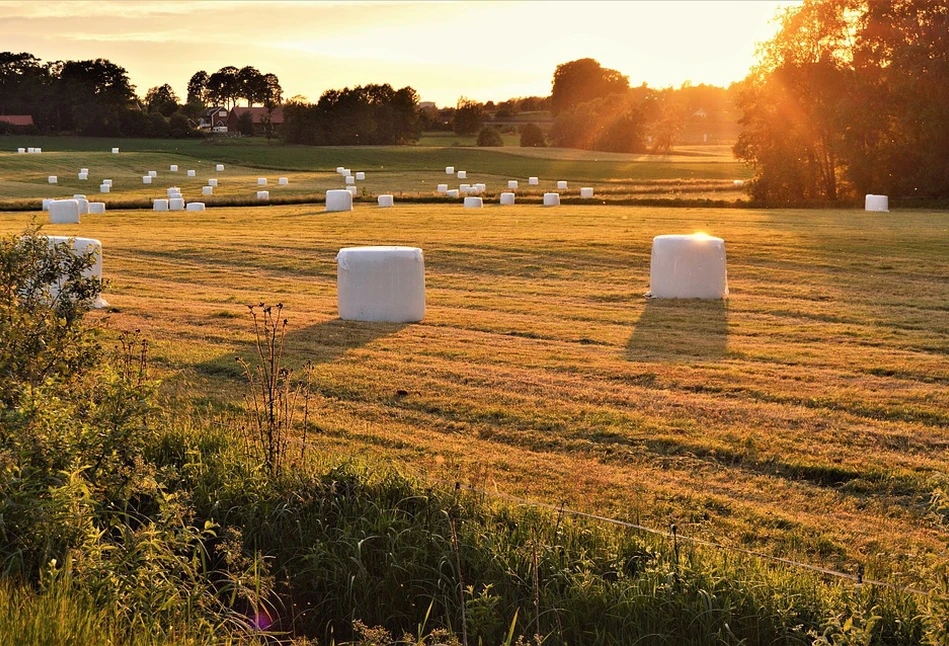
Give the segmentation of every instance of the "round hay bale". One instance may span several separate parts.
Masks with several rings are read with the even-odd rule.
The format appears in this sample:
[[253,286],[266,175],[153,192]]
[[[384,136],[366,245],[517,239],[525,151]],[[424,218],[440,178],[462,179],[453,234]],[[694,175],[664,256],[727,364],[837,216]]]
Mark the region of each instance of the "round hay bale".
[[502,192],[500,195],[500,205],[515,205],[515,193],[511,192]]
[[256,199],[259,200],[263,201],[267,201],[271,198],[270,197],[269,191],[263,190],[265,191],[257,191],[256,195]]
[[655,298],[681,298],[720,299],[728,296],[725,245],[723,239],[701,234],[685,235],[660,235],[653,238],[650,272],[650,292],[646,295]]
[[538,185],[539,181],[538,177],[529,177],[528,181],[529,185]]
[[386,208],[394,206],[394,200],[393,195],[389,194],[383,194],[378,196],[377,201],[379,207]]
[[876,212],[889,212],[888,205],[888,196],[882,195],[867,194],[865,198],[865,211]]
[[582,187],[580,190],[580,199],[590,199],[594,197],[594,189],[591,187]]
[[337,253],[337,288],[339,317],[343,320],[402,323],[419,322],[425,315],[425,287],[423,254],[420,248],[387,246],[345,247]]
[[201,202],[189,202],[186,206],[186,211],[205,211],[205,203]]
[[169,211],[169,199],[153,199],[153,211]]
[[80,205],[78,200],[74,199],[67,199],[63,200],[54,200],[49,203],[48,207],[51,224],[76,224],[80,223]]
[[516,180],[509,180],[508,183],[508,189],[517,189],[518,187],[518,181]]
[[543,204],[545,207],[560,206],[560,194],[553,192],[544,193],[543,200]]
[[168,200],[169,208],[170,211],[180,211],[184,210],[185,202],[183,198],[179,197],[173,197]]
[[483,208],[483,199],[480,197],[476,197],[473,196],[469,197],[464,197],[464,208]]
[[104,202],[89,202],[88,204],[89,214],[104,214],[106,211],[106,206]]
[[350,211],[353,209],[353,194],[348,190],[342,189],[326,190],[326,204],[325,209],[327,212]]

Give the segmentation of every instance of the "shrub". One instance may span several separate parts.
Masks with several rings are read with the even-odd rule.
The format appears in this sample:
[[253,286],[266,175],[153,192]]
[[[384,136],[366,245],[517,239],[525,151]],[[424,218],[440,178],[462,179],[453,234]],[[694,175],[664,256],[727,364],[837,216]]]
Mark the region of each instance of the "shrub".
[[528,123],[521,127],[520,136],[520,147],[546,147],[546,139],[544,134],[540,127],[533,123]]
[[238,117],[237,124],[237,128],[239,133],[244,136],[253,136],[255,132],[253,120],[250,112],[244,112]]
[[480,131],[477,138],[477,145],[481,147],[499,147],[504,145],[504,143],[500,133],[496,128],[489,126],[485,126]]

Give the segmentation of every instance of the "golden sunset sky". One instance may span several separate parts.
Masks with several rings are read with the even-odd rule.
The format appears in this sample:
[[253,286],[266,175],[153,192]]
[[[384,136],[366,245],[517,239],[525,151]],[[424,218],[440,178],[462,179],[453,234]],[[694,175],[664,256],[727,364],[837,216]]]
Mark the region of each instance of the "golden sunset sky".
[[452,106],[463,95],[480,101],[549,94],[556,65],[587,56],[627,75],[634,86],[645,82],[654,87],[680,86],[684,81],[725,85],[744,77],[754,61],[755,43],[769,39],[777,27],[772,20],[778,7],[796,3],[759,0],[634,2],[377,1],[321,2],[273,0],[156,1],[136,0],[0,1],[0,50],[31,53],[45,61],[105,58],[125,68],[140,97],[151,87],[168,82],[184,101],[187,81],[198,69],[212,73],[225,65],[249,66],[278,75],[287,98],[300,94],[315,102],[325,89],[376,83],[415,87],[422,100]]

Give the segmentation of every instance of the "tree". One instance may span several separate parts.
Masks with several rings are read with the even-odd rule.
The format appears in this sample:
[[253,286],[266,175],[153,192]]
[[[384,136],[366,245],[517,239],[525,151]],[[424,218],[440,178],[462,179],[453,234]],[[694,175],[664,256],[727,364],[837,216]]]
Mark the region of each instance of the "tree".
[[635,103],[630,97],[618,94],[613,94],[579,104],[570,110],[560,113],[555,120],[549,132],[549,138],[554,146],[622,152],[641,152],[645,150],[644,139],[645,116],[643,108],[644,102]]
[[520,128],[520,147],[546,147],[546,139],[544,134],[540,127],[533,123],[528,123]]
[[274,107],[279,106],[282,100],[283,92],[277,76],[271,73],[268,73],[263,75],[265,89],[261,101],[271,112]]
[[230,110],[235,106],[243,91],[239,77],[240,70],[232,66],[227,66],[210,75],[207,84],[207,100],[216,105],[222,105]]
[[209,76],[206,71],[201,70],[192,75],[187,86],[187,104],[199,104],[203,107],[206,107],[208,98],[208,92],[207,88],[209,79]]
[[483,108],[481,104],[465,97],[459,97],[453,119],[453,131],[459,135],[472,135],[480,130],[483,120]]
[[490,126],[484,126],[478,134],[477,143],[478,147],[499,147],[504,145],[503,139],[497,128]]
[[147,92],[144,100],[148,112],[158,112],[168,118],[178,110],[178,98],[169,84],[164,85],[151,88]]
[[267,82],[263,75],[255,68],[251,66],[245,66],[238,71],[237,76],[237,82],[240,88],[239,92],[239,96],[247,101],[247,106],[252,107],[254,103],[264,103],[268,95],[268,89]]
[[180,113],[174,113],[169,120],[169,135],[174,138],[185,138],[191,136],[192,132],[192,129],[187,117]]
[[252,116],[249,110],[245,112],[241,113],[237,120],[237,127],[240,134],[244,136],[254,136],[255,130]]
[[582,103],[614,94],[623,94],[629,90],[628,78],[615,70],[601,67],[600,63],[594,59],[586,58],[558,65],[554,73],[550,100],[552,112],[556,115],[562,112],[573,108]]

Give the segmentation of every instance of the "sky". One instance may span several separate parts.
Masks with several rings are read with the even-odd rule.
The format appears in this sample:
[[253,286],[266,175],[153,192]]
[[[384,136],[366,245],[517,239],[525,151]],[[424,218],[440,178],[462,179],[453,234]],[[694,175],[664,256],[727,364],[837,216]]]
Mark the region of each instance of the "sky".
[[0,50],[31,53],[44,61],[105,58],[126,69],[140,97],[151,87],[168,83],[184,101],[189,77],[200,69],[212,73],[224,66],[250,66],[279,77],[286,99],[299,94],[315,102],[326,89],[386,82],[396,88],[412,85],[423,100],[451,107],[463,96],[480,101],[549,94],[554,71],[558,64],[589,57],[628,76],[631,84],[657,87],[679,86],[684,82],[727,85],[744,77],[753,64],[756,44],[770,39],[777,27],[773,19],[778,8],[797,3],[766,0],[722,1],[501,1],[481,0],[439,1],[171,0],[158,1],[140,0],[0,0]]

